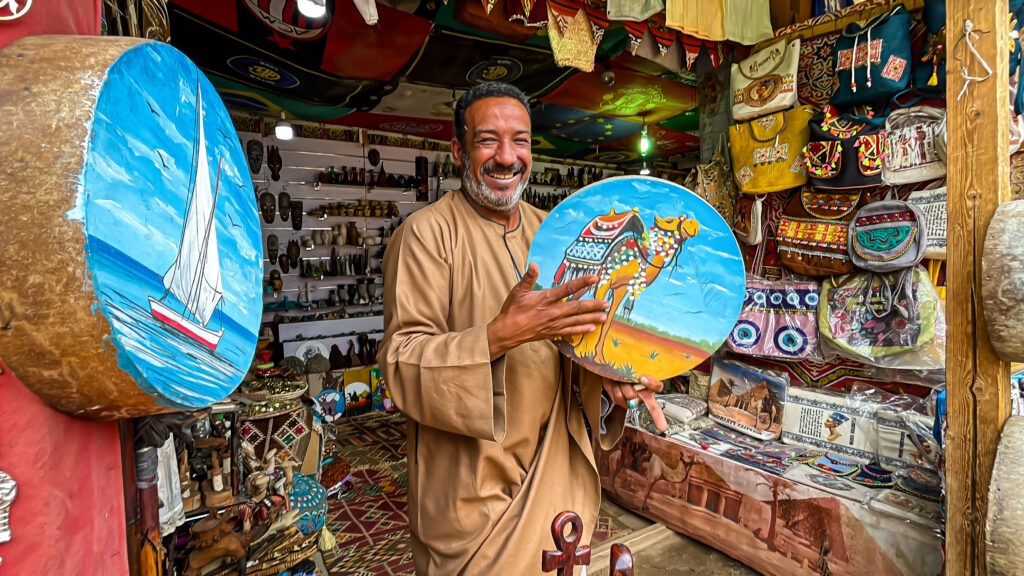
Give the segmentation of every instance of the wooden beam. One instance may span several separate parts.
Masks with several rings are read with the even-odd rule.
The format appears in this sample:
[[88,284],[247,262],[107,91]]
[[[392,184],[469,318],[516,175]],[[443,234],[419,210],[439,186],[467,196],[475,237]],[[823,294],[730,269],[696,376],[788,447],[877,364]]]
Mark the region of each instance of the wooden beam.
[[[946,363],[948,422],[946,457],[947,507],[946,550],[948,575],[985,575],[984,521],[988,502],[987,493],[1001,427],[1009,414],[1009,367],[993,355],[980,306],[981,258],[985,233],[998,203],[1009,199],[1008,4],[1007,0],[947,0],[947,15],[948,195],[947,330]],[[964,83],[957,58],[967,62],[969,75],[982,76],[986,73],[963,41],[965,20],[973,21],[974,29],[981,32],[972,43],[994,73],[985,81],[971,83],[962,99],[956,100]]]

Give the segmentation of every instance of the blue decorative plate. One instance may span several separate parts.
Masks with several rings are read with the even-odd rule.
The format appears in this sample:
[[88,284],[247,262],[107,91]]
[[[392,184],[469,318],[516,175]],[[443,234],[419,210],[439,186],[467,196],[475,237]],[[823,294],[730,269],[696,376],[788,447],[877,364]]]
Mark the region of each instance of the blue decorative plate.
[[608,320],[594,333],[556,342],[561,352],[591,371],[619,381],[637,381],[643,375],[666,379],[696,367],[723,343],[737,321],[745,295],[745,275],[741,252],[729,224],[705,201],[686,188],[658,178],[633,176],[610,178],[585,187],[558,205],[543,223],[533,241],[528,260],[539,265],[538,289],[552,288],[588,274],[598,275],[601,281],[582,298],[604,298],[613,304]]
[[221,400],[238,385],[253,359],[261,316],[262,244],[251,180],[245,156],[227,111],[207,78],[179,51],[162,43],[146,42],[129,49],[109,68],[98,98],[82,180],[83,193],[73,218],[84,220],[88,262],[102,314],[110,324],[120,368],[131,374],[137,384],[164,406],[177,409],[199,408]]

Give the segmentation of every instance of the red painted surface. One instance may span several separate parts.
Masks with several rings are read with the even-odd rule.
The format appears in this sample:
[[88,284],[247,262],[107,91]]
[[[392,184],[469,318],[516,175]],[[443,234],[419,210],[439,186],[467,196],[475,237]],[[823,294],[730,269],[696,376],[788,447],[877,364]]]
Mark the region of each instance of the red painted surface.
[[18,487],[10,518],[12,541],[0,545],[0,574],[10,575],[119,576],[128,574],[125,519],[120,447],[117,424],[95,422],[74,418],[52,409],[25,387],[0,360],[0,469],[11,475]]
[[[0,48],[22,37],[33,35],[50,34],[77,35],[100,35],[102,7],[101,0],[34,0],[24,14],[16,19],[0,22]],[[12,3],[0,1],[0,17],[11,18],[13,9]],[[17,3],[20,12],[28,3],[23,0]]]

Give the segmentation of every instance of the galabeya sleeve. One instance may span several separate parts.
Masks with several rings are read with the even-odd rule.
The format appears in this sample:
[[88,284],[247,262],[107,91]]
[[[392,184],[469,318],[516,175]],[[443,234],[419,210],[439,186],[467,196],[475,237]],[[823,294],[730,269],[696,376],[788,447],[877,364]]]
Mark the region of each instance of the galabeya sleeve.
[[409,418],[425,426],[484,440],[503,441],[506,431],[505,410],[504,356],[491,363],[486,322],[460,331],[449,331],[453,290],[453,276],[451,230],[435,220],[412,217],[392,237],[384,259],[384,300],[385,334],[378,359],[388,388],[397,407]]

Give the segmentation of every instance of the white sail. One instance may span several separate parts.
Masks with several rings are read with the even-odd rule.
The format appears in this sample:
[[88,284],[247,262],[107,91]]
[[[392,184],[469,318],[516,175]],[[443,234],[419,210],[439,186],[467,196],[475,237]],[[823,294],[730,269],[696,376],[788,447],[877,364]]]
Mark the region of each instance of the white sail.
[[198,132],[196,158],[196,171],[193,190],[189,202],[180,246],[177,257],[162,279],[166,289],[181,301],[202,325],[208,324],[217,306],[223,298],[223,291],[216,230],[214,219],[216,200],[211,182],[203,122],[201,88],[197,95]]

